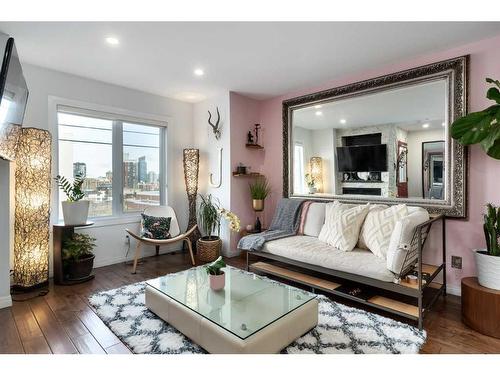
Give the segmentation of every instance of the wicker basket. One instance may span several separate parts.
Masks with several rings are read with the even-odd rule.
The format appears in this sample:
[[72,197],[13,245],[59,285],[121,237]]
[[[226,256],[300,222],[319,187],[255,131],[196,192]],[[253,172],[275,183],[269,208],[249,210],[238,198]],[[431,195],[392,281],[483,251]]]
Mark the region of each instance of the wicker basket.
[[214,237],[210,240],[208,240],[208,237],[203,237],[197,240],[197,251],[198,259],[203,262],[211,262],[215,260],[219,257],[221,249],[222,244],[222,240],[218,237]]

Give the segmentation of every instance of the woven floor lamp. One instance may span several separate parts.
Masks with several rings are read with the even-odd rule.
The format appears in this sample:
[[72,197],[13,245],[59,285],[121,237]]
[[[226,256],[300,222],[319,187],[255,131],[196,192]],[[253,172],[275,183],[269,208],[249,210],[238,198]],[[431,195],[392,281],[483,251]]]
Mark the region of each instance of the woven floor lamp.
[[49,132],[41,129],[31,128],[22,128],[19,139],[16,152],[15,187],[14,253],[14,270],[13,274],[14,288],[20,290],[27,290],[48,284],[49,274],[49,230],[50,208],[51,178],[51,136]]
[[[199,149],[183,149],[183,161],[185,181],[187,196],[188,196],[189,208],[188,230],[197,224],[196,203],[198,184],[199,162]],[[194,248],[196,248],[196,244],[201,235],[197,228],[189,237],[192,243]]]

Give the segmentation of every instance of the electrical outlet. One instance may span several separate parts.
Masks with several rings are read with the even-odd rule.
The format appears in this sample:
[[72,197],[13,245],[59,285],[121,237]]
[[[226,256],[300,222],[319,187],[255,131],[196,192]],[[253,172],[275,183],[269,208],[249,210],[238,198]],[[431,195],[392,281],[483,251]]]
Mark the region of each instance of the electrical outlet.
[[452,256],[451,259],[451,267],[454,268],[458,269],[462,269],[462,257],[456,256]]

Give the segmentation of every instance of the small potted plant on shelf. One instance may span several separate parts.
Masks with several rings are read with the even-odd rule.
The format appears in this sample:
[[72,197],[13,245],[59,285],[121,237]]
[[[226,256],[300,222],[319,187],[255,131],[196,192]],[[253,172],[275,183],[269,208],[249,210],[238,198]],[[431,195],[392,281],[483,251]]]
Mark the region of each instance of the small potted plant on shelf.
[[209,262],[207,261],[212,261],[218,257],[220,253],[222,245],[222,241],[220,235],[221,220],[224,219],[228,221],[230,230],[236,232],[240,231],[240,221],[235,214],[221,207],[217,199],[213,197],[210,194],[206,196],[200,195],[200,201],[198,218],[200,230],[204,236],[197,240],[197,250],[199,260]]
[[484,226],[483,224],[487,248],[483,249],[475,250],[475,258],[479,284],[485,287],[493,289],[500,290],[500,244],[499,240],[500,236],[500,207],[496,207],[490,203],[486,205],[487,211],[484,215]]
[[221,269],[226,266],[224,261],[220,255],[214,262],[204,267],[209,275],[209,280],[210,288],[216,291],[225,288],[225,274]]
[[67,278],[73,280],[83,279],[89,276],[92,272],[95,255],[92,253],[95,246],[95,239],[87,234],[75,233],[70,238],[63,240],[62,256],[64,273]]
[[315,194],[317,191],[316,185],[316,181],[312,174],[308,173],[305,176],[307,187],[308,185],[309,193],[311,194]]
[[267,196],[270,194],[271,190],[266,178],[264,177],[258,179],[249,185],[251,198],[252,198],[252,204],[254,211],[260,212],[264,210],[264,202]]
[[62,202],[62,206],[64,221],[65,225],[81,225],[86,223],[87,221],[89,209],[89,200],[83,200],[85,194],[82,190],[82,186],[85,180],[85,176],[81,174],[77,174],[72,184],[66,177],[58,175],[55,179],[59,187],[67,196],[67,200]]

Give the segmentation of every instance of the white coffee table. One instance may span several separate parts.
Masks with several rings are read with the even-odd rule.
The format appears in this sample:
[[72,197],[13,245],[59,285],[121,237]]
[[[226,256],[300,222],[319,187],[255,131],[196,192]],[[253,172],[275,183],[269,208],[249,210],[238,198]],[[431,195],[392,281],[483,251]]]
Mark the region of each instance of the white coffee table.
[[226,274],[226,285],[223,291],[214,291],[210,289],[206,272],[203,267],[197,267],[178,273],[167,275],[147,282],[145,294],[146,304],[149,309],[210,353],[276,353],[316,326],[318,319],[318,303],[314,294],[280,283],[273,282],[254,274],[228,266],[224,270]]

